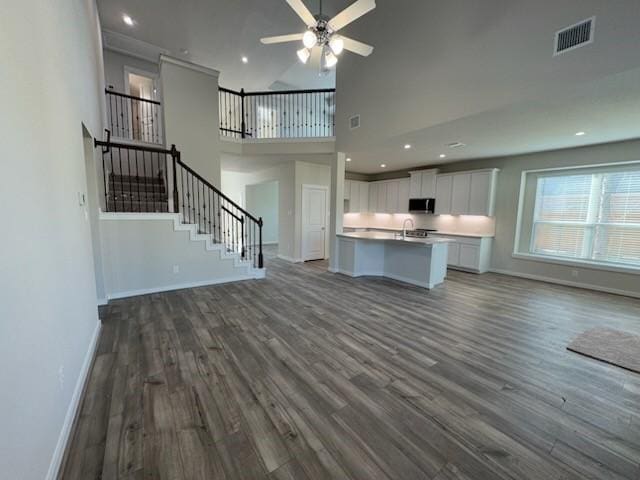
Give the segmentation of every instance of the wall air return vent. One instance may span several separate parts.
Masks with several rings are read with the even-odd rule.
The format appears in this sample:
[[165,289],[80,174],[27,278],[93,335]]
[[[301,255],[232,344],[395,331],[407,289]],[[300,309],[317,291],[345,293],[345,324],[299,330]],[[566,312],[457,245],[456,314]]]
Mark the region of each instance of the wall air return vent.
[[349,126],[351,130],[355,129],[360,127],[360,115],[355,115],[349,118]]
[[554,56],[591,44],[594,40],[595,17],[592,18],[582,21],[576,24],[556,32],[555,37],[555,43]]

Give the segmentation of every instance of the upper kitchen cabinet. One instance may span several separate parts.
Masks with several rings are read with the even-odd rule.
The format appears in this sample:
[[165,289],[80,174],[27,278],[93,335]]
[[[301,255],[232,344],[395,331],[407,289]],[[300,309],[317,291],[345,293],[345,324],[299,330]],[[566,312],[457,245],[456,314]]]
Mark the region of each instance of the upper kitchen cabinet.
[[387,183],[386,184],[386,196],[385,213],[399,213],[398,197],[399,189],[399,181],[392,181]]
[[493,216],[495,207],[495,197],[498,169],[484,170],[437,175],[436,184],[436,202],[435,206],[436,214],[467,215]]
[[436,169],[429,170],[411,171],[410,173],[410,198],[435,198],[436,194],[436,182],[438,170]]
[[409,213],[410,184],[410,179],[400,179],[398,186],[398,208],[396,213]]
[[357,181],[353,180],[345,180],[344,189],[344,199],[345,203],[344,213],[365,213],[369,211],[369,189],[368,182]]

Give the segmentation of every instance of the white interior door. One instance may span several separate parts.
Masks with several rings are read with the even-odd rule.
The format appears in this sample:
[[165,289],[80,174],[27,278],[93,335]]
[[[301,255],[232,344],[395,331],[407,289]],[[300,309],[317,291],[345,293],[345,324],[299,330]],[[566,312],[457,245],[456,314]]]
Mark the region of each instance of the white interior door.
[[325,187],[303,186],[302,199],[302,257],[303,261],[324,259],[326,250],[326,220],[328,191]]

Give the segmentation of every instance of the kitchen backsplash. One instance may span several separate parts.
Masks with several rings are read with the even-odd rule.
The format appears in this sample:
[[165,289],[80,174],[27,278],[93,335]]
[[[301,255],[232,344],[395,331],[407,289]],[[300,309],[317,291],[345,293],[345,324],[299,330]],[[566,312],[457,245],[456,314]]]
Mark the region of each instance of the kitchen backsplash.
[[401,229],[403,222],[406,218],[412,218],[415,223],[415,228],[427,228],[449,233],[470,234],[480,234],[491,235],[495,234],[495,217],[472,216],[432,215],[392,214],[348,213],[344,215],[343,226],[353,228],[378,228]]

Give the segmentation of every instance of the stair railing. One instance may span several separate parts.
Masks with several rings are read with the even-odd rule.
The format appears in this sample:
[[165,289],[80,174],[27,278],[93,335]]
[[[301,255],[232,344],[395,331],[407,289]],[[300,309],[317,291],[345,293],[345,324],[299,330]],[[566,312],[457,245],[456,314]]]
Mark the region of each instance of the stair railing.
[[243,89],[239,91],[219,87],[219,111],[220,133],[223,137],[240,139],[311,138],[325,138],[335,136],[335,110],[336,104],[335,89],[294,90],[278,91],[247,92]]
[[115,138],[146,143],[157,144],[163,144],[161,128],[161,103],[155,100],[138,97],[107,89],[105,90],[107,109],[107,116],[110,128]]
[[262,269],[264,265],[262,236],[263,220],[254,216],[241,207],[182,161],[180,152],[174,145],[167,149],[112,142],[108,130],[106,141],[94,140],[95,147],[102,147],[102,171],[104,194],[104,210],[108,212],[172,212],[181,214],[183,223],[196,225],[199,234],[210,235],[214,243],[223,244],[227,252],[236,252],[243,260],[250,261],[253,267]]

